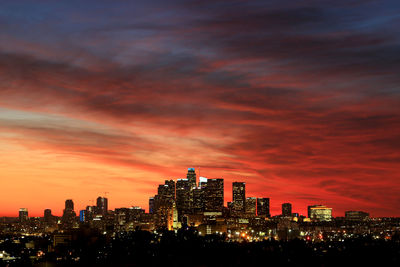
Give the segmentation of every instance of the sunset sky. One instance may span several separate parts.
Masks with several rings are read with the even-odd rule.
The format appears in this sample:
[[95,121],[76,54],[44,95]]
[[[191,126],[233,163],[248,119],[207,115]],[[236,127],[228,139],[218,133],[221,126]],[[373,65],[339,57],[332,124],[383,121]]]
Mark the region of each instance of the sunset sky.
[[307,205],[322,204],[332,207],[334,216],[344,216],[344,210],[364,210],[375,216],[400,216],[400,0],[274,1],[163,0],[129,1],[116,0],[76,1],[39,0],[35,1],[3,0],[0,5],[0,216],[17,216],[19,208],[27,207],[31,216],[42,216],[44,208],[51,208],[54,215],[61,215],[65,200],[72,198],[75,203],[75,210],[83,209],[99,196],[107,193],[110,208],[138,206],[148,209],[148,198],[156,193],[157,186],[165,180],[185,177],[188,167],[200,168],[201,176],[225,179],[225,201],[231,201],[232,181],[246,181],[247,196],[270,197],[272,216],[279,213],[282,202],[292,202],[294,212],[306,214]]

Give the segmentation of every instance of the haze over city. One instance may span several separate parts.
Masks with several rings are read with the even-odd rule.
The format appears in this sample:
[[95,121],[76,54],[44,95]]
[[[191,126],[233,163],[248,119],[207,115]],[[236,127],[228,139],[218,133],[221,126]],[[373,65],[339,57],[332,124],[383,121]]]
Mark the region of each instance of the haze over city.
[[281,203],[292,202],[294,211],[307,215],[307,205],[322,204],[331,207],[334,216],[343,216],[346,210],[368,211],[372,217],[400,217],[400,75],[400,5],[398,1],[250,1],[73,1],[24,1],[1,1],[0,7],[0,215],[17,217],[19,208],[29,208],[29,216],[42,216],[45,208],[51,209],[55,215],[61,215],[66,199],[73,199],[77,211],[93,203],[98,196],[108,196],[110,208],[138,206],[148,209],[149,197],[157,194],[157,185],[168,179],[184,178],[188,167],[196,168],[197,175],[209,178],[223,178],[225,182],[225,204],[232,199],[232,181],[244,181],[249,196],[270,198],[271,215],[281,214]]

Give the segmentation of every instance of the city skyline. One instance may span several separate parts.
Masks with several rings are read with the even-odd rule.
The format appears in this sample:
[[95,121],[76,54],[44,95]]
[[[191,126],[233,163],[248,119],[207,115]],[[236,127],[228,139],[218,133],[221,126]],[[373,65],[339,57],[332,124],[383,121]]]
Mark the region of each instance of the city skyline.
[[[310,208],[328,208],[321,204],[311,204],[304,208],[307,212],[302,214],[296,210],[292,210],[293,203],[286,202],[281,204],[281,212],[274,214],[270,212],[271,208],[271,199],[267,196],[246,196],[245,182],[241,181],[232,182],[231,193],[232,198],[228,201],[226,195],[223,204],[223,208],[230,211],[232,216],[249,215],[254,216],[273,217],[277,216],[290,217],[303,217],[311,218],[310,213]],[[185,213],[190,213],[194,212],[184,208],[186,202],[190,197],[187,193],[192,190],[204,188],[208,184],[208,180],[214,181],[218,180],[222,180],[222,188],[225,196],[225,184],[223,179],[219,178],[214,178],[198,177],[194,167],[190,167],[188,170],[187,178],[180,178],[168,180],[164,180],[165,184],[158,184],[158,195],[163,194],[165,198],[165,193],[162,193],[164,187],[172,183],[173,191],[172,200],[178,208],[179,213],[181,209]],[[95,212],[105,216],[110,211],[121,209],[138,208],[150,214],[155,213],[155,199],[157,202],[157,194],[149,197],[148,207],[133,205],[129,206],[108,208],[108,192],[104,192],[104,195],[99,195],[92,203],[88,203],[83,207],[74,208],[75,204],[73,199],[65,199],[65,206],[62,210],[62,215],[53,213],[52,209],[44,208],[42,215],[34,215],[29,217],[42,217],[46,218],[46,212],[53,216],[64,217],[66,211],[75,212],[72,217],[81,216],[82,212],[87,211],[94,212],[92,208],[96,208]],[[332,212],[332,208],[329,208],[331,218],[338,217],[343,217],[347,214],[353,212],[362,212],[370,216],[369,212],[361,211],[356,211],[347,208],[344,214],[339,215]],[[22,214],[27,221],[29,209],[25,207],[19,209],[19,218]],[[254,199],[254,210],[249,213],[247,205],[249,205],[247,201]],[[190,186],[184,187],[178,185],[183,182],[188,182]],[[179,201],[179,186],[184,194]],[[208,209],[196,211],[202,214]],[[209,206],[215,208],[214,203]],[[266,200],[268,204],[262,203]],[[16,216],[7,216],[11,218]]]
[[157,185],[168,179],[186,178],[184,171],[188,167],[194,167],[200,176],[225,179],[224,204],[232,199],[232,182],[245,181],[246,197],[270,197],[271,215],[280,214],[282,203],[291,202],[293,211],[306,215],[308,205],[322,204],[332,208],[333,216],[341,216],[348,210],[368,211],[372,217],[400,217],[400,41],[399,24],[400,2],[394,0],[372,1],[264,1],[161,1],[54,1],[4,0],[0,5],[0,216],[16,216],[20,208],[28,208],[30,215],[42,215],[45,207],[61,215],[65,199],[73,199],[76,207],[84,207],[107,192],[109,208],[140,206],[147,210],[148,197],[156,195]]

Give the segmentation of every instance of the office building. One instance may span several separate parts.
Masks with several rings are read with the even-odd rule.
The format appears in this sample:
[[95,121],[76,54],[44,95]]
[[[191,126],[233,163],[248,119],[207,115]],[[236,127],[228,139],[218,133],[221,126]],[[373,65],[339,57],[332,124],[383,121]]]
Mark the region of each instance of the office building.
[[149,213],[152,214],[154,213],[155,202],[154,197],[150,197],[149,200]]
[[196,187],[197,185],[197,180],[195,170],[195,168],[188,168],[187,177],[189,183],[191,187]]
[[369,219],[369,213],[361,211],[346,211],[345,214],[345,220],[350,221],[364,221]]
[[245,211],[246,200],[245,187],[245,183],[243,182],[233,182],[232,185],[232,209],[233,213],[244,213]]
[[270,199],[268,198],[257,198],[257,216],[268,217],[270,217]]
[[245,211],[247,215],[256,216],[257,210],[257,198],[255,197],[248,197],[247,199],[246,197],[245,207]]
[[28,209],[26,208],[20,208],[19,211],[19,221],[20,223],[24,223],[28,221]]
[[176,205],[178,213],[179,221],[184,214],[192,214],[193,196],[192,185],[189,179],[178,179],[176,183]]
[[44,212],[44,222],[48,223],[52,221],[53,219],[53,217],[51,209],[45,209]]
[[224,203],[224,180],[222,179],[207,179],[207,184],[205,188],[204,196],[205,204],[205,211],[208,212],[222,212]]
[[204,195],[205,189],[200,187],[199,187],[192,189],[193,198],[192,209],[192,213],[195,214],[201,214],[203,211],[204,213]]
[[97,209],[97,214],[105,216],[108,212],[108,199],[104,197],[99,196],[97,199],[96,205]]
[[62,220],[63,228],[68,229],[73,227],[76,221],[76,214],[74,210],[74,204],[72,200],[71,199],[67,199],[65,202],[65,208],[63,212]]
[[331,221],[332,219],[332,208],[329,208],[323,205],[314,205],[312,206],[308,206],[308,217],[313,221]]
[[80,210],[79,215],[79,221],[81,222],[85,222],[86,220],[85,216],[86,210]]
[[292,215],[292,204],[290,203],[283,203],[282,206],[282,216],[285,217],[291,217]]

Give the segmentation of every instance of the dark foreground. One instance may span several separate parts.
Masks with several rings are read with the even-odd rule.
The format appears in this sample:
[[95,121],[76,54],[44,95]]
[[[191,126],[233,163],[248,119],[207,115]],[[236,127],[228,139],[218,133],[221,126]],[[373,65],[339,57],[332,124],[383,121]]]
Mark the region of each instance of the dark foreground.
[[[47,237],[38,237],[32,238],[35,243],[35,250],[22,249],[22,243],[8,242],[1,243],[0,252],[4,249],[13,253],[21,253],[16,261],[7,263],[0,261],[0,266],[198,266],[305,266],[400,266],[400,242],[396,237],[391,240],[375,239],[371,237],[361,237],[337,241],[308,242],[303,240],[280,241],[270,240],[259,242],[227,242],[224,236],[211,236],[201,237],[194,233],[187,231],[176,234],[172,232],[164,232],[162,236],[143,231],[129,232],[113,238],[102,235],[95,235],[91,233],[79,233],[69,244],[57,246],[54,250],[46,251],[52,241]],[[39,248],[46,253],[38,260],[33,260],[29,255],[36,254]]]

